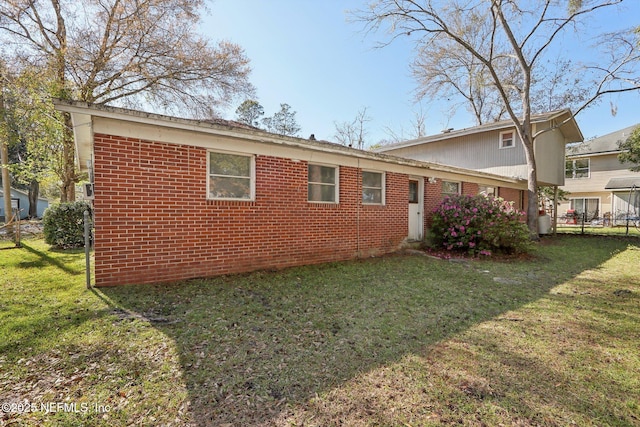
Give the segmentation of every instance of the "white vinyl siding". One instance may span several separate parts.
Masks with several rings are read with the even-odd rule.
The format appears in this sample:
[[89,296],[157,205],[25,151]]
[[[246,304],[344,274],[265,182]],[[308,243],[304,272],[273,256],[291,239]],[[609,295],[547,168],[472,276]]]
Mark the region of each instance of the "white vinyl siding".
[[[527,174],[526,159],[523,145],[519,143],[516,135],[515,147],[508,149],[499,149],[500,131],[494,131],[431,142],[427,144],[400,148],[385,153],[417,160],[456,166],[469,169],[502,175],[509,177],[520,177],[526,180]],[[564,174],[562,162],[559,167],[560,174]],[[539,165],[539,168],[543,169],[545,165]],[[564,156],[563,149],[559,156]]]

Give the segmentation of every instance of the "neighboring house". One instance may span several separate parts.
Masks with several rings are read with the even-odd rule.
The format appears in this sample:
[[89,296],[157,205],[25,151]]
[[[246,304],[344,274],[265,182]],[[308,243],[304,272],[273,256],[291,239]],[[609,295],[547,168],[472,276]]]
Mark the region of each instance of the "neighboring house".
[[[459,130],[449,129],[440,134],[397,143],[379,148],[378,152],[424,161],[450,165],[526,180],[527,176],[527,166],[524,149],[511,120],[497,122]],[[558,186],[564,185],[564,170],[565,144],[583,141],[583,136],[571,112],[567,109],[532,116],[532,134],[537,135],[534,145],[539,185]]]
[[150,283],[373,256],[394,251],[410,240],[422,240],[433,209],[447,193],[476,194],[487,186],[517,198],[526,185],[525,180],[354,149],[331,143],[279,136],[262,131],[215,123],[183,119],[103,106],[90,106],[83,103],[56,101],[57,109],[71,113],[79,166],[85,169],[91,164],[94,178],[95,282],[98,287],[131,283]]
[[619,224],[624,224],[628,211],[631,217],[637,217],[640,213],[640,173],[629,171],[629,164],[623,164],[618,160],[619,148],[619,143],[625,141],[639,124],[579,144],[567,147],[566,168],[566,181],[562,189],[569,192],[569,201],[562,203],[558,210],[561,215],[570,210],[574,211],[580,216],[586,211],[588,222],[601,222],[614,225]]
[[[20,218],[24,219],[28,217],[29,209],[29,203],[28,194],[23,191],[11,188],[11,197],[13,206],[20,210]],[[49,201],[43,198],[39,198],[37,204],[37,217],[42,218],[44,211],[49,205]],[[0,218],[5,222],[4,201],[4,197],[3,190],[0,188]]]

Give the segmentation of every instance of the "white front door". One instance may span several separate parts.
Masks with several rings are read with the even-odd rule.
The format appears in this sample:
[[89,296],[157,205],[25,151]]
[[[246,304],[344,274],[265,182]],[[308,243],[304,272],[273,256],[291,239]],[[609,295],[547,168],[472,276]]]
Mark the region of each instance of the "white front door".
[[414,241],[421,241],[423,238],[423,207],[424,181],[422,177],[411,177],[409,180],[409,190],[408,229],[408,239]]

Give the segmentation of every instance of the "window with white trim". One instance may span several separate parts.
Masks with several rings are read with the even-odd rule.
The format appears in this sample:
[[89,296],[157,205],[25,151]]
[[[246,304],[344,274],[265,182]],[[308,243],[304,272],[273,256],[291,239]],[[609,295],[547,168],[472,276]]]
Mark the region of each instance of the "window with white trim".
[[308,201],[312,202],[333,203],[338,203],[338,166],[331,166],[315,164],[308,164]]
[[460,183],[458,182],[442,181],[442,189],[441,191],[443,196],[459,195],[460,193]]
[[567,160],[565,164],[565,177],[569,179],[585,178],[589,178],[590,174],[590,158],[582,159]]
[[571,198],[570,201],[570,206],[580,218],[586,212],[586,220],[590,221],[595,218],[599,217],[600,199],[598,198]]
[[496,189],[495,187],[487,186],[479,186],[479,194],[481,194],[487,196],[496,196]]
[[255,159],[253,155],[246,155],[233,153],[219,152],[209,152],[208,161],[208,175],[207,190],[209,199],[220,200],[253,200],[255,197]]
[[500,133],[500,142],[499,147],[500,149],[509,148],[513,148],[515,145],[515,132],[513,131],[506,131]]
[[385,194],[384,190],[385,184],[385,175],[383,172],[367,171],[362,171],[362,203],[365,204],[384,205],[385,201]]

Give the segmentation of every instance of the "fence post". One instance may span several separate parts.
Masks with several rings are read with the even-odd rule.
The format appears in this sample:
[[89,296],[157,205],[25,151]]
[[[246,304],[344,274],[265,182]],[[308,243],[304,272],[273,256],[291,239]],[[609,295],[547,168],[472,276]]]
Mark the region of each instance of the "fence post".
[[586,216],[587,214],[585,209],[585,212],[582,213],[581,224],[581,234],[584,234],[584,228],[586,220]]

